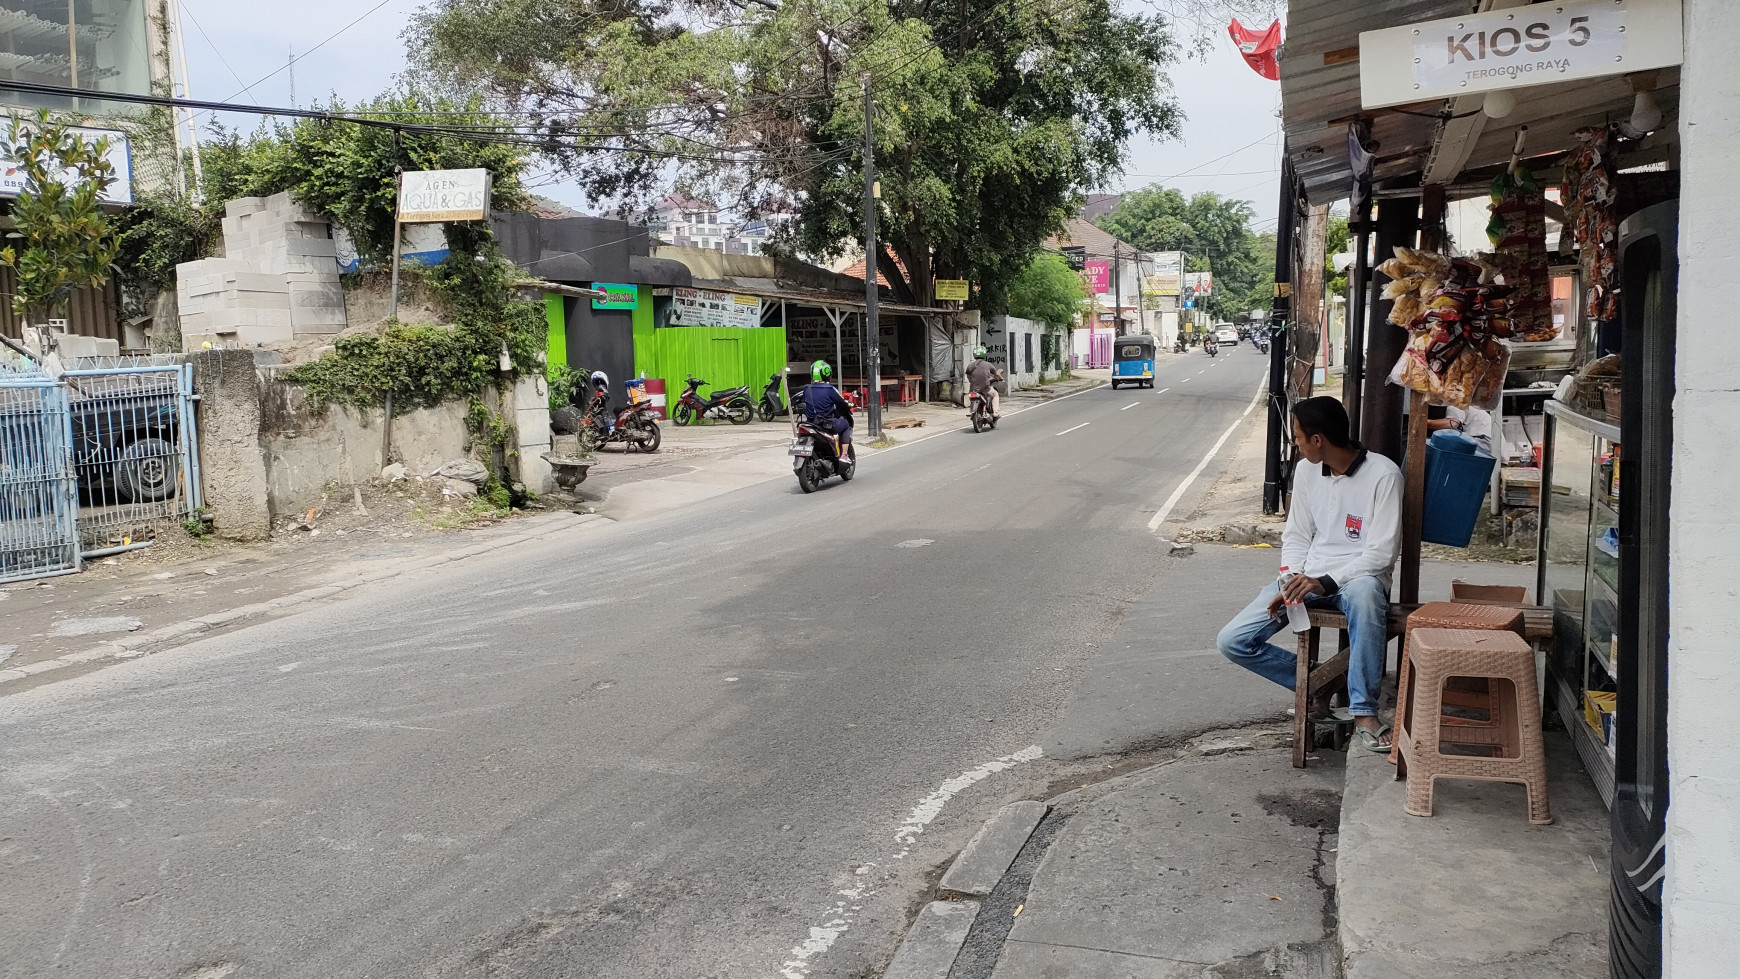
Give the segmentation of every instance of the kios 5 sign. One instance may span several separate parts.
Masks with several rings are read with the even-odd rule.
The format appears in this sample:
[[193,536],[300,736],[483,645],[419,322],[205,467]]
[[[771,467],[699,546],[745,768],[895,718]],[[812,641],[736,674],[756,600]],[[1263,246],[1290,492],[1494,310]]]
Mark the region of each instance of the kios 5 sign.
[[1360,39],[1362,105],[1369,108],[1425,101],[1500,89],[1547,84],[1677,65],[1682,59],[1680,0],[1583,0],[1579,2],[1545,3],[1362,33]]

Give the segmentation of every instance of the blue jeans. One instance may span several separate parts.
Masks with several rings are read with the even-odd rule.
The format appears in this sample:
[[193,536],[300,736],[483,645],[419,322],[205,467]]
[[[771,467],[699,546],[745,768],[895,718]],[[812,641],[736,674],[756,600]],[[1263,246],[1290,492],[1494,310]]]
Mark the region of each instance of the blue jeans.
[[[1386,658],[1388,598],[1386,589],[1377,577],[1362,576],[1342,584],[1335,596],[1316,596],[1306,601],[1309,607],[1339,610],[1348,620],[1350,659],[1348,675],[1349,713],[1355,716],[1376,716]],[[1267,607],[1280,590],[1277,583],[1269,583],[1252,602],[1220,631],[1216,646],[1227,659],[1290,690],[1296,686],[1297,653],[1271,644],[1268,640],[1286,627],[1285,613],[1271,618]]]

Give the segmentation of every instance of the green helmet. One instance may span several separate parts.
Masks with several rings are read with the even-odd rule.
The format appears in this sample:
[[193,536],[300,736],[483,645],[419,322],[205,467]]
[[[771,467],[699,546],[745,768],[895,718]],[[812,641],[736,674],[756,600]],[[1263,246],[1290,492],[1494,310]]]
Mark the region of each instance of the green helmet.
[[974,352],[974,356],[978,359],[984,359],[987,357],[988,351],[984,345],[975,347]]
[[823,382],[830,378],[832,371],[831,367],[825,360],[818,360],[812,364],[812,380],[815,382]]

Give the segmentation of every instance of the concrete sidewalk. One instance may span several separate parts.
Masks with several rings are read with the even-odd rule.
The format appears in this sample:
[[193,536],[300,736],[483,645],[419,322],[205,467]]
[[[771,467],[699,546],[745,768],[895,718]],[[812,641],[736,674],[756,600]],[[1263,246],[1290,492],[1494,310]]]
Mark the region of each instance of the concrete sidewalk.
[[[1606,812],[1562,733],[1549,735],[1552,805],[1557,822],[1545,827],[1531,826],[1520,786],[1440,781],[1435,816],[1409,817],[1386,754],[1313,752],[1309,769],[1290,767],[1290,725],[1272,722],[1234,731],[1209,731],[1175,747],[1150,750],[1160,763],[1040,801],[1048,812],[1032,831],[1010,841],[994,817],[943,878],[935,897],[952,913],[940,916],[933,901],[885,974],[903,979],[1576,979],[1605,973]],[[1130,731],[1105,741],[1102,732],[1060,730],[1045,748],[1062,759],[1096,749],[1112,753],[1155,737],[1161,744],[1179,744],[1167,732],[1188,721],[1205,680],[1170,659],[1162,638],[1129,647],[1128,655],[1154,659],[1152,675],[1125,673],[1117,690],[1082,689],[1076,696],[1099,697]],[[1523,583],[1532,577],[1532,567],[1492,563],[1427,561],[1422,565],[1422,595],[1447,596],[1453,578],[1493,584]],[[1186,560],[1205,589],[1255,589],[1252,582],[1230,582],[1253,552],[1203,543]],[[983,879],[989,861],[995,885],[953,891],[951,879]],[[1176,631],[1184,626],[1156,615],[1140,619],[1141,626]],[[1288,701],[1278,686],[1262,688],[1273,694],[1277,718]]]

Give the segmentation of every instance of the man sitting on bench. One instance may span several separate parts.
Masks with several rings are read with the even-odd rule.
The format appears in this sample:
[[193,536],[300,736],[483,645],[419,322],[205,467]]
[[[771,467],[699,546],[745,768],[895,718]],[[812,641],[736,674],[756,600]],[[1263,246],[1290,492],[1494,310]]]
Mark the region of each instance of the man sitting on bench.
[[1218,634],[1217,647],[1229,660],[1291,690],[1296,686],[1296,654],[1267,641],[1286,626],[1284,599],[1303,600],[1310,607],[1339,610],[1347,619],[1350,645],[1347,712],[1356,724],[1355,738],[1367,749],[1388,752],[1392,739],[1377,715],[1386,654],[1389,577],[1400,547],[1401,472],[1388,458],[1370,453],[1349,437],[1349,420],[1343,405],[1331,397],[1301,400],[1293,409],[1293,437],[1300,461],[1295,471],[1282,544],[1281,564],[1297,573],[1283,587],[1273,581]]

